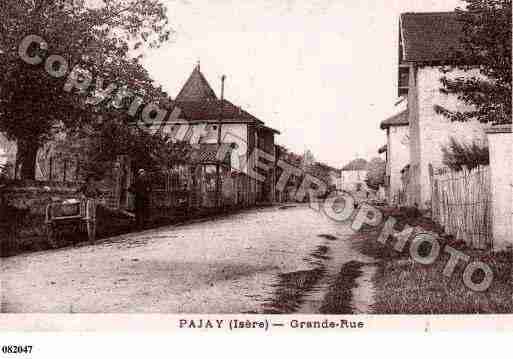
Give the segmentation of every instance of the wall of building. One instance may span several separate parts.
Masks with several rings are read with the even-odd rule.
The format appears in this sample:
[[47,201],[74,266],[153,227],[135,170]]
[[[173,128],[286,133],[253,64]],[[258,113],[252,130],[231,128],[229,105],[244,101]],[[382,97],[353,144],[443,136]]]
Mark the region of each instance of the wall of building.
[[[274,156],[274,133],[264,128],[257,128],[254,124],[242,123],[223,123],[221,126],[221,143],[234,143],[236,146],[232,153],[231,162],[232,169],[239,170],[245,174],[249,173],[248,168],[255,168],[255,160],[250,157],[256,145],[267,153]],[[242,189],[239,190],[238,200],[247,205],[252,205],[259,201],[273,201],[275,192],[274,187],[274,168],[267,173],[265,182],[260,182],[253,178],[246,176],[238,179],[237,186]],[[178,138],[189,139],[193,143],[217,143],[218,139],[218,123],[199,123],[191,125],[182,120],[182,122],[176,123],[169,123],[163,129],[164,132]],[[177,125],[182,125],[183,129],[177,131]],[[187,136],[186,131],[190,131]]]
[[365,170],[356,171],[356,170],[352,171],[342,170],[341,173],[342,190],[349,191],[353,191],[357,190],[358,185],[360,185],[362,190],[368,189],[365,182],[367,171]]
[[401,170],[408,164],[410,159],[409,144],[409,126],[392,126],[387,131],[388,142],[387,145],[387,176],[389,176],[388,198],[391,203],[396,204],[398,203],[399,193],[402,189]]
[[[163,132],[174,136],[178,138],[190,138],[191,142],[212,143],[217,143],[218,139],[218,124],[211,123],[207,124],[206,123],[189,125],[184,120],[180,123],[169,123],[163,128]],[[221,143],[234,143],[238,146],[232,153],[232,168],[241,168],[247,159],[248,151],[248,124],[242,123],[223,123],[221,126]],[[176,133],[176,125],[183,125],[184,131],[180,130]],[[189,137],[191,133],[197,134],[201,138],[195,137],[191,138]],[[186,135],[187,131],[189,131],[189,135]]]
[[12,141],[8,141],[6,137],[0,132],[0,165],[12,164],[11,165],[7,174],[10,177],[14,177],[14,166],[16,159],[17,148],[16,143]]
[[[265,202],[273,202],[275,199],[275,171],[276,173],[275,165],[275,161],[259,160],[266,163],[271,168],[267,171],[259,171],[265,176],[265,180],[262,187],[262,196],[261,200]],[[272,156],[273,160],[275,157],[275,152],[274,133],[268,129],[262,128],[258,131],[258,148],[262,150],[266,153]]]
[[421,161],[420,150],[421,146],[420,137],[418,102],[417,75],[418,71],[417,67],[412,64],[410,65],[408,97],[408,113],[410,141],[410,157],[409,180],[409,184],[407,190],[407,205],[412,206],[415,204],[420,203],[420,185],[419,170]]
[[513,157],[512,153],[513,139],[513,135],[510,131],[509,133],[488,133],[490,156],[491,182],[492,198],[492,223],[494,243],[494,249],[499,250],[505,249],[508,246],[513,246],[513,210],[512,206],[513,200],[513,174],[512,165]]
[[[432,164],[435,169],[442,166],[442,147],[450,142],[451,137],[460,142],[469,143],[476,141],[483,145],[487,142],[484,130],[484,125],[475,120],[467,122],[453,122],[435,111],[435,105],[441,106],[452,111],[466,111],[472,109],[453,95],[445,95],[440,92],[441,85],[440,80],[443,75],[438,66],[431,67],[427,66],[411,70],[410,82],[410,90],[408,102],[410,115],[410,154],[412,182],[410,204],[416,204],[421,208],[428,208],[431,195],[428,165]],[[477,71],[471,72],[464,72],[460,70],[454,70],[446,75],[450,78],[479,75]]]

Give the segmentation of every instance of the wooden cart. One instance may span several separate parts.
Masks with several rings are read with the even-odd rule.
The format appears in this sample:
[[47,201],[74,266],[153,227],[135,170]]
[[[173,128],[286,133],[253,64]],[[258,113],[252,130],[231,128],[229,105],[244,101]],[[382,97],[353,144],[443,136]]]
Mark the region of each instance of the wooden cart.
[[55,237],[59,230],[66,228],[71,228],[80,231],[87,231],[89,241],[94,241],[96,237],[96,202],[92,199],[77,199],[74,201],[68,201],[56,202],[49,204],[46,208],[45,221],[47,232],[47,236],[50,243],[54,244]]

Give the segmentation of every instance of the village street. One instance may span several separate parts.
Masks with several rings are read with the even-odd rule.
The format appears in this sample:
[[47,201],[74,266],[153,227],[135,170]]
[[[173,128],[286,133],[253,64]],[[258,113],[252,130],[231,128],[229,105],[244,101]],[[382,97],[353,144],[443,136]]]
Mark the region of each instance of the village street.
[[[4,312],[32,312],[55,313],[83,312],[96,313],[102,312],[223,313],[264,313],[273,299],[280,273],[306,272],[322,265],[324,275],[316,283],[316,289],[304,296],[296,312],[317,313],[328,285],[339,272],[342,265],[349,261],[370,262],[368,258],[351,249],[349,241],[352,232],[348,224],[336,223],[304,205],[289,205],[248,210],[219,219],[134,233],[104,240],[97,244],[22,255],[3,259],[1,263],[2,281],[2,308]],[[364,313],[373,297],[368,291],[359,299],[353,297],[354,306]],[[369,279],[360,278],[360,287],[369,290]]]

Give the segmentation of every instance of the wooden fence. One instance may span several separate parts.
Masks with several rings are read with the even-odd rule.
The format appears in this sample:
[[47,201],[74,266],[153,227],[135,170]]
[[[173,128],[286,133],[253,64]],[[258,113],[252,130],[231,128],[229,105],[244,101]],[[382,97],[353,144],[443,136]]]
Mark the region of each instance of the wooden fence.
[[446,233],[453,235],[459,240],[465,241],[467,245],[477,249],[491,249],[492,243],[491,183],[489,166],[466,170],[455,172],[447,169],[436,174],[430,169],[432,193],[431,199],[433,219],[444,227]]

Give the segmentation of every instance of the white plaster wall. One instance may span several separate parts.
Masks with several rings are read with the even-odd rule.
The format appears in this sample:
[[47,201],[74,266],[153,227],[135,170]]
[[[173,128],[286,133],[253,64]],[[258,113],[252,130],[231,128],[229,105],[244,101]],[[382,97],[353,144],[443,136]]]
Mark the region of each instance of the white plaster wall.
[[390,177],[389,190],[390,201],[397,204],[399,192],[402,188],[401,173],[400,171],[409,163],[410,156],[409,147],[409,126],[394,126],[389,128],[388,135],[387,155],[388,157],[387,170]]
[[409,138],[410,156],[409,183],[407,191],[407,205],[413,205],[420,202],[420,188],[418,172],[421,160],[420,159],[420,150],[421,146],[420,141],[419,130],[418,101],[417,76],[418,68],[411,63],[410,68],[408,98],[408,110],[409,130],[410,134]]
[[[232,153],[232,166],[235,168],[241,168],[247,159],[248,153],[248,137],[248,125],[243,123],[223,123],[221,126],[221,143],[234,143],[238,146]],[[196,134],[202,136],[201,143],[217,143],[218,130],[217,129],[218,124],[212,123],[206,123],[189,125],[185,120],[177,124],[184,125],[184,131],[192,131]],[[173,126],[178,123],[168,123],[163,129],[163,133],[171,133]],[[183,132],[178,132],[176,137],[184,137]],[[196,142],[200,139],[196,137]],[[190,142],[194,142],[193,138]]]
[[513,158],[512,154],[513,138],[513,133],[488,133],[490,156],[491,182],[492,196],[492,221],[494,244],[494,250],[501,250],[513,245],[513,210],[512,206],[513,198],[513,177],[512,164]]
[[[422,208],[426,208],[430,200],[431,194],[428,166],[432,164],[435,168],[442,166],[442,147],[448,144],[451,137],[461,142],[471,143],[478,140],[482,145],[486,144],[486,136],[484,130],[484,125],[475,120],[467,122],[453,122],[442,115],[435,112],[435,104],[452,111],[465,111],[471,109],[454,95],[445,95],[440,92],[441,85],[440,80],[443,75],[440,71],[440,67],[422,67],[417,69],[417,93],[416,93],[418,130],[416,143],[418,147],[417,152],[418,168],[416,172],[419,195],[417,199],[419,200],[418,205]],[[455,70],[446,76],[455,77],[479,75],[477,71],[471,72],[466,72]],[[416,128],[410,126],[411,130]]]
[[361,184],[363,190],[368,189],[365,182],[367,171],[346,171],[342,170],[341,173],[342,190],[351,191],[356,190],[356,184]]
[[17,151],[17,147],[15,142],[11,141],[8,141],[6,137],[1,133],[0,134],[0,165],[1,165],[8,161],[14,161],[16,156]]

